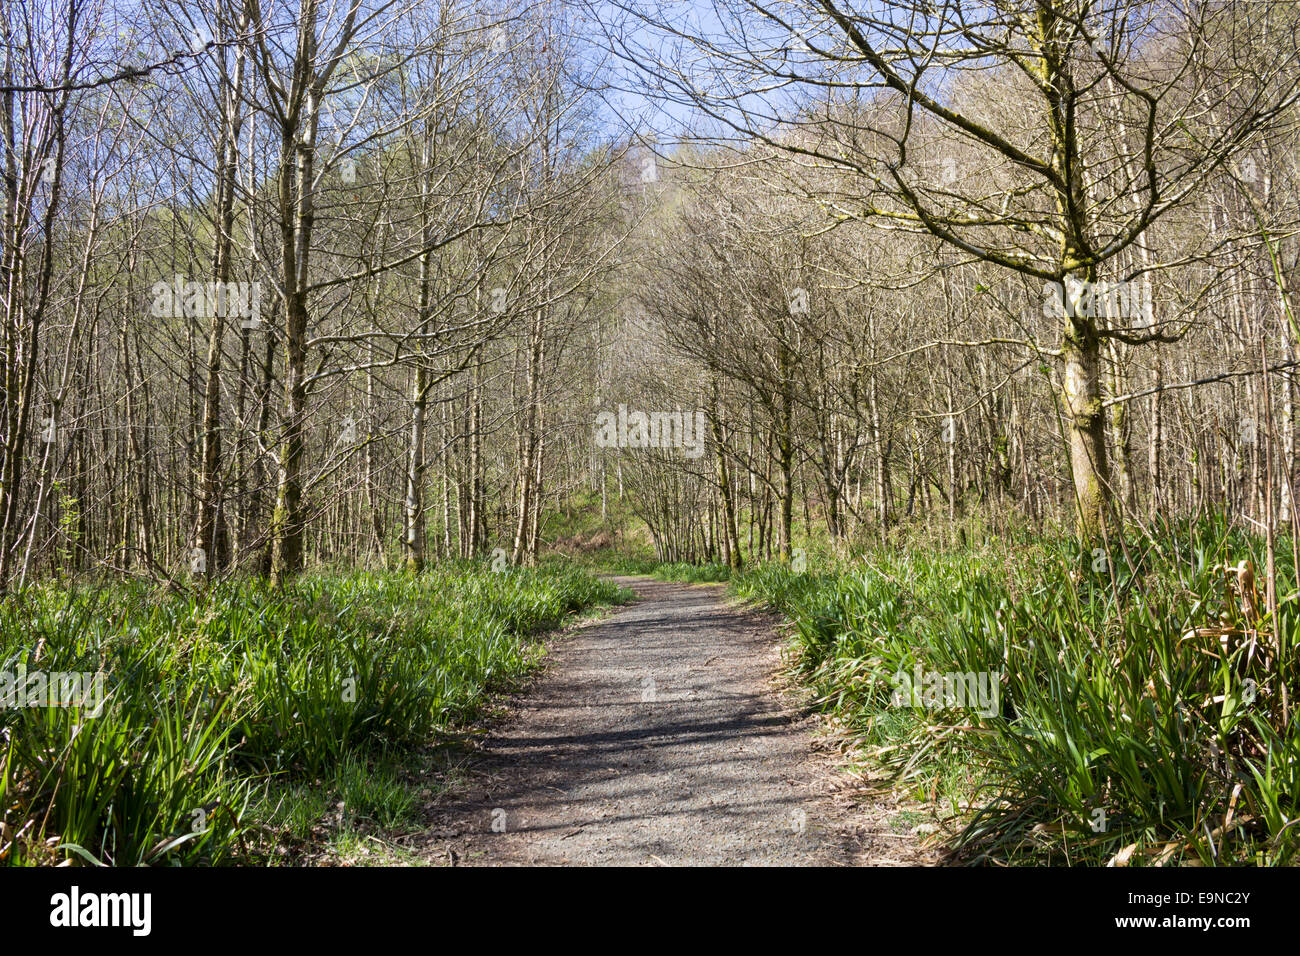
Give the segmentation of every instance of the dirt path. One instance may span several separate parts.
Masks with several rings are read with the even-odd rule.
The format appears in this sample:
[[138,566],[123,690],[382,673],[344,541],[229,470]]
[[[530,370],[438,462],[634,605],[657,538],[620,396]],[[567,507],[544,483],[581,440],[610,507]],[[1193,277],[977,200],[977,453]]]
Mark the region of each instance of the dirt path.
[[728,606],[722,586],[669,584],[645,578],[617,578],[639,594],[639,601],[557,643],[546,671],[518,702],[517,710],[496,724],[470,763],[468,783],[436,811],[422,853],[429,861],[468,865],[533,864],[624,865],[815,865],[928,862],[911,837],[886,825],[893,808],[853,801],[852,781],[834,770],[834,757],[815,750],[815,718],[799,716],[772,682],[779,660],[779,641],[773,617]]

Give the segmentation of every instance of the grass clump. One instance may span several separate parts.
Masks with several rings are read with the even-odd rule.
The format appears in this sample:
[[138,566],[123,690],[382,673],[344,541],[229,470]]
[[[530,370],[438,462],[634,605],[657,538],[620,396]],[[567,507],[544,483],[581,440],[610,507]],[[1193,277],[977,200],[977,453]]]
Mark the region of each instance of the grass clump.
[[[956,858],[967,861],[1115,864],[1294,864],[1300,839],[1300,736],[1294,713],[1300,595],[1283,596],[1274,615],[1243,596],[1240,578],[1224,569],[1259,559],[1259,543],[1216,522],[1206,522],[1104,549],[1081,550],[1074,541],[1045,539],[1010,550],[985,545],[937,552],[896,549],[798,574],[784,563],[765,564],[732,578],[735,590],[781,610],[791,618],[790,662],[824,707],[862,739],[865,754],[923,797],[960,807],[964,828],[951,839]],[[996,707],[982,707],[950,690],[974,673],[996,685]],[[944,684],[944,693],[928,698],[909,689],[919,674]],[[1279,558],[1279,581],[1293,580],[1290,554]]]
[[[65,588],[41,584],[10,595],[0,602],[0,671],[13,682],[52,672],[98,674],[103,699],[78,698],[79,707],[48,699],[0,708],[0,864],[19,865],[73,861],[112,865],[222,863],[259,857],[282,834],[304,828],[302,781],[327,780],[323,793],[363,795],[379,822],[402,816],[405,799],[383,770],[390,757],[434,741],[441,732],[473,718],[490,692],[514,686],[541,658],[542,645],[532,637],[580,609],[619,598],[618,588],[566,564],[494,573],[480,565],[465,563],[437,567],[420,576],[371,572],[306,576],[282,592],[249,581],[226,583],[203,592],[160,593],[137,584]],[[300,802],[296,810],[268,800],[274,790]]]

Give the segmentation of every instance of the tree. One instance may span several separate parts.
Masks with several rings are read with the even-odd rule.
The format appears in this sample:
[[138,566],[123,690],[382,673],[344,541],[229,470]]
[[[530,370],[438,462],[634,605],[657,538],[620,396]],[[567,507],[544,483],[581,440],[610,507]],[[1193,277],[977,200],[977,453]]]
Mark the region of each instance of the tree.
[[[1105,325],[1090,302],[1106,264],[1139,241],[1155,223],[1187,203],[1208,178],[1275,127],[1300,94],[1296,39],[1300,18],[1292,6],[1138,2],[1134,0],[1002,0],[977,6],[886,1],[862,9],[827,0],[775,4],[722,0],[715,28],[667,19],[658,4],[614,3],[624,16],[606,23],[613,46],[661,98],[695,107],[746,141],[765,143],[816,169],[842,170],[850,181],[811,197],[836,220],[867,219],[893,229],[925,231],[967,255],[1060,288],[1060,399],[1065,420],[1079,531],[1088,536],[1104,530],[1113,497],[1102,402],[1102,346],[1109,339],[1133,345],[1173,339],[1171,331]],[[943,133],[951,133],[979,166],[995,172],[995,188],[977,191],[944,174]],[[1246,40],[1243,20],[1264,35]],[[1116,112],[1125,118],[1118,133],[1109,118]]]

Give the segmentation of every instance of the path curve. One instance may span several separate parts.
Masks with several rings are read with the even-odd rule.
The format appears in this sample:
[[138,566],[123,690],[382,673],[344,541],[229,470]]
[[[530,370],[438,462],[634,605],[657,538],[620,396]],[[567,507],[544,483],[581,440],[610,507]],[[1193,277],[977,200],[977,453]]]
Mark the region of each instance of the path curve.
[[427,860],[468,865],[818,865],[922,862],[913,839],[888,828],[885,807],[864,808],[851,798],[852,781],[834,769],[835,756],[816,749],[816,718],[800,714],[773,683],[779,664],[779,637],[774,616],[730,606],[722,586],[667,583],[647,578],[618,577],[619,583],[638,592],[638,601],[554,643],[547,668],[518,701],[514,712],[495,724],[470,762],[468,781],[437,809],[423,843]]

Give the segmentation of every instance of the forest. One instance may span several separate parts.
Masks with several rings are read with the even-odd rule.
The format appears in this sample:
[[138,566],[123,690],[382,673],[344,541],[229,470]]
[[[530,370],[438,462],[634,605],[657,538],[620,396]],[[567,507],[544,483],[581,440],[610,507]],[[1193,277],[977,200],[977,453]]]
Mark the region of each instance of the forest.
[[11,0],[0,13],[0,133],[4,148],[0,275],[0,864],[26,866],[356,861],[377,838],[406,847],[443,768],[440,746],[540,672],[550,630],[630,599],[628,577],[710,583],[784,618],[783,670],[842,739],[842,761],[914,803],[912,834],[960,864],[1289,865],[1300,855],[1300,660],[1300,381],[1300,6],[1286,0],[455,0]]

